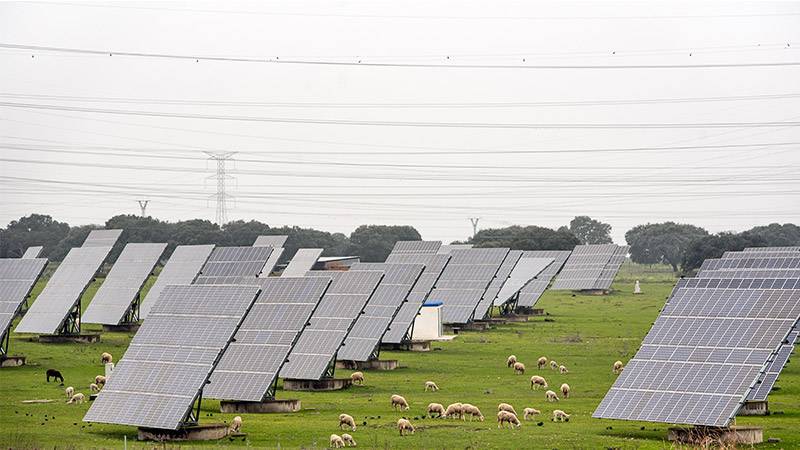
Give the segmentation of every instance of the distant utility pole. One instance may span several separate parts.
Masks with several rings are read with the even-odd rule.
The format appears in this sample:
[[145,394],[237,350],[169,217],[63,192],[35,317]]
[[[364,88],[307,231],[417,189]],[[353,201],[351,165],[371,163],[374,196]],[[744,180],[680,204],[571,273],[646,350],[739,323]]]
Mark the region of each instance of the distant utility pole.
[[473,237],[474,239],[476,235],[478,230],[478,225],[480,218],[481,217],[478,217],[474,218],[469,218],[473,228]]
[[227,207],[226,209],[227,200],[230,196],[226,192],[226,181],[233,178],[226,173],[226,162],[232,160],[233,155],[237,152],[204,152],[209,156],[209,160],[216,161],[217,165],[216,175],[213,175],[208,178],[216,178],[217,184],[217,193],[211,197],[216,197],[216,215],[215,222],[221,226],[227,222]]
[[146,208],[149,202],[149,200],[137,200],[141,210],[141,215],[142,217],[146,217]]

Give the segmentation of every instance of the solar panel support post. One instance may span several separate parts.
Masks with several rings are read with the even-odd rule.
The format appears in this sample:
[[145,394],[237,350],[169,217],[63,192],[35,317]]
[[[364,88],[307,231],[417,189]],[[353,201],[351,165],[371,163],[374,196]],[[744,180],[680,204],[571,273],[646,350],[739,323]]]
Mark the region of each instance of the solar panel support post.
[[5,359],[7,354],[10,342],[10,328],[5,331],[0,341],[0,360]]
[[519,292],[517,292],[512,298],[511,300],[500,305],[500,316],[506,316],[512,314],[516,309],[519,297]]
[[80,297],[77,302],[72,307],[70,311],[67,315],[61,327],[57,332],[56,335],[79,335],[81,330],[80,327],[80,320],[82,299]]
[[121,321],[120,325],[124,325],[137,324],[140,319],[140,311],[141,295],[138,291],[132,302],[130,307]]
[[337,354],[334,354],[334,356],[329,363],[322,378],[325,379],[333,379],[335,374],[336,364],[337,358]]

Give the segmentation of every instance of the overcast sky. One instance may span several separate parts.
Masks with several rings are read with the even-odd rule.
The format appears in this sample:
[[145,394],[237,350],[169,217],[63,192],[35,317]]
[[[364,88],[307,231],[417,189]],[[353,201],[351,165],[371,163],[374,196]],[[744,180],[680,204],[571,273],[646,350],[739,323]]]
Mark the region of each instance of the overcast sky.
[[[215,219],[216,166],[204,152],[236,152],[228,165],[228,219],[256,219],[272,225],[295,225],[348,233],[361,224],[411,224],[427,239],[456,240],[471,235],[470,217],[480,217],[480,228],[535,224],[556,228],[577,215],[588,215],[612,224],[614,241],[622,244],[626,230],[637,224],[673,220],[721,231],[800,219],[800,5],[795,2],[619,2],[401,1],[367,1],[0,3],[0,225],[36,211],[73,224],[99,223],[116,214],[139,214],[137,199],[150,199],[147,214],[164,220]],[[170,57],[130,56],[116,53],[162,54]],[[59,47],[60,51],[36,49],[30,46]],[[98,50],[98,55],[64,49]]]

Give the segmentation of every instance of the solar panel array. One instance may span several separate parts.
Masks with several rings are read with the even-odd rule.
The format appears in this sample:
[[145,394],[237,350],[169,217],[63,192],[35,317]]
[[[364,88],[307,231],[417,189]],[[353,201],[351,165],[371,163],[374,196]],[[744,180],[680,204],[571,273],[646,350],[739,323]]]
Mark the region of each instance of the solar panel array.
[[763,280],[700,279],[681,279],[635,357],[627,365],[594,413],[593,417],[724,427],[729,425],[768,361],[772,359],[790,327],[800,318],[800,280],[767,279]]
[[461,250],[473,248],[473,244],[447,244],[439,246],[437,253],[442,254],[451,254],[455,250]]
[[442,323],[465,323],[471,321],[476,307],[481,300],[509,251],[507,248],[475,248],[453,251],[450,260],[444,269],[435,287],[428,297],[431,300],[443,301],[442,316]]
[[168,285],[191,284],[197,276],[213,250],[215,245],[182,245],[176,247],[167,263],[165,264],[155,282],[151,287],[146,296],[140,305],[140,310],[139,314],[141,319],[145,319],[153,305],[157,300],[163,289]]
[[442,246],[441,241],[397,241],[390,254],[429,254],[436,253]]
[[516,266],[524,251],[518,250],[512,250],[508,252],[502,264],[501,264],[495,277],[490,283],[484,294],[482,299],[477,305],[474,312],[474,318],[481,319],[491,314],[492,307],[495,306],[495,299],[507,281],[511,273]]
[[517,299],[517,308],[532,308],[537,302],[555,276],[561,270],[572,251],[525,251],[522,258],[552,258],[553,262],[520,290]]
[[24,253],[21,257],[21,258],[26,259],[31,259],[38,258],[43,250],[43,246],[30,246],[32,247],[28,247]]
[[791,354],[798,339],[798,332],[796,328],[790,333],[785,341],[780,347],[774,358],[768,365],[763,375],[747,397],[747,401],[766,401],[769,394],[777,381],[782,370],[789,360]]
[[333,281],[314,312],[307,327],[306,327],[289,355],[289,360],[280,372],[280,377],[294,379],[318,380],[323,378],[336,357],[337,351],[383,277],[383,272],[373,271],[336,272],[332,271],[311,271],[310,276],[332,277]]
[[608,289],[612,286],[613,280],[624,262],[630,249],[630,246],[617,246],[616,250],[607,263],[600,274],[593,287],[593,289]]
[[252,247],[243,246],[239,247],[215,247],[202,269],[200,274],[195,279],[194,284],[235,284],[245,282],[249,279],[257,277],[262,271],[273,250],[269,247]]
[[526,258],[522,257],[518,262],[512,271],[508,279],[498,294],[494,305],[502,305],[514,299],[521,290],[529,283],[535,281],[535,278],[540,274],[555,261],[551,258]]
[[[85,323],[116,325],[122,322],[130,311],[132,304],[149,276],[153,271],[167,245],[166,243],[130,243],[126,245],[82,316],[81,321]],[[130,319],[138,321],[138,314],[134,314]]]
[[229,346],[211,376],[211,383],[205,390],[205,396],[211,398],[244,401],[261,401],[274,397],[274,385],[288,355],[331,282],[329,277],[305,277],[301,278],[271,277],[250,281],[261,286],[261,292]]
[[[734,278],[738,279],[749,278],[800,278],[800,253],[799,256],[789,258],[783,257],[743,258],[709,259],[705,260],[697,276],[701,278]],[[762,253],[753,252],[753,254],[761,255]]]
[[273,246],[272,251],[261,272],[257,277],[262,278],[269,277],[274,270],[278,263],[285,249],[281,247],[275,248]]
[[[606,280],[611,272],[605,270],[619,249],[619,245],[611,244],[599,244],[597,245],[579,245],[575,247],[553,285],[552,290],[569,290],[602,289],[596,287],[603,275]],[[617,270],[610,275],[612,279]]]
[[95,230],[91,230],[84,242],[82,246],[85,247],[113,247],[124,230],[119,229],[103,230],[97,229]]
[[323,251],[323,249],[317,248],[304,248],[298,250],[280,276],[293,277],[299,277],[303,276],[312,269],[314,265]]
[[339,360],[360,361],[367,361],[376,355],[383,337],[402,304],[407,301],[407,297],[423,271],[425,265],[417,264],[358,263],[351,266],[350,271],[382,271],[385,275],[364,309],[364,313],[358,317],[337,356]]
[[0,338],[6,334],[21,306],[28,296],[34,285],[42,273],[47,263],[47,258],[24,259],[20,258],[2,258],[0,262]]
[[72,248],[57,268],[44,288],[18,325],[15,331],[19,333],[33,333],[52,334],[60,331],[73,307],[78,303],[88,285],[96,275],[101,265],[111,250],[111,247],[100,247],[91,246],[87,247]]
[[743,252],[800,252],[800,246],[785,246],[781,247],[749,247],[744,249]]
[[257,237],[253,245],[253,246],[258,247],[263,247],[282,248],[289,237],[286,235],[262,235]]
[[752,251],[748,252],[742,251],[727,251],[723,253],[722,259],[732,259],[747,258],[760,257],[758,258],[767,257],[789,257],[796,256],[800,255],[800,252],[794,251],[764,251],[756,252]]
[[200,396],[219,357],[230,341],[259,292],[259,286],[205,285],[171,285],[165,287],[146,320],[132,340],[129,347],[84,417],[84,421],[175,430],[187,423],[195,422],[191,417],[194,402]]

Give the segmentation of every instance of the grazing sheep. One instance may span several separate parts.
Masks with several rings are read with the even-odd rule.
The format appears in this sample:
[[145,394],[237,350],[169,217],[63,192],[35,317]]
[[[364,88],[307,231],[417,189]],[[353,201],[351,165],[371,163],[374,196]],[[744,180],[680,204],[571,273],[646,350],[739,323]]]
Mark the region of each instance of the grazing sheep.
[[351,380],[352,384],[364,385],[364,376],[363,372],[358,371],[351,374]]
[[398,420],[397,425],[399,431],[401,436],[405,435],[404,434],[404,430],[407,433],[414,434],[415,429],[409,420],[402,418]]
[[329,445],[332,448],[342,448],[346,445],[345,444],[341,436],[335,434],[331,434],[330,438]]
[[557,370],[559,366],[559,365],[555,360],[551,360],[550,365],[551,369],[553,370]]
[[510,355],[507,359],[507,367],[512,368],[517,361],[517,357],[514,355]]
[[69,404],[79,404],[84,402],[85,400],[85,395],[82,393],[76,393],[66,402]]
[[240,431],[242,424],[242,420],[241,416],[235,416],[232,420],[232,421],[229,428],[229,432],[232,433],[237,433]]
[[53,381],[58,381],[63,384],[64,380],[64,379],[60,371],[53,369],[48,369],[46,372],[46,381],[49,382],[51,377],[55,380]]
[[339,426],[341,430],[343,426],[348,427],[353,431],[357,430],[356,429],[356,425],[353,417],[347,414],[340,414],[339,419]]
[[453,418],[455,417],[463,419],[462,403],[457,402],[452,404],[448,405],[444,414],[444,418]]
[[104,385],[106,382],[106,377],[102,375],[97,375],[95,378],[95,384],[100,385]]
[[91,383],[89,386],[90,391],[93,392],[99,392],[100,389],[98,385],[94,383]]
[[546,357],[543,356],[539,358],[537,362],[538,369],[542,369],[543,368],[547,365],[547,361],[548,361]]
[[427,408],[427,412],[429,416],[433,417],[433,414],[436,413],[439,418],[443,417],[445,414],[445,409],[443,405],[438,403],[430,403]]
[[613,365],[612,369],[612,373],[617,374],[621,373],[623,371],[624,367],[623,363],[620,361],[616,361]]
[[517,414],[515,410],[512,405],[505,403],[500,403],[498,406],[498,411],[505,411],[513,413],[515,415]]
[[70,399],[74,393],[74,387],[70,386],[65,389],[65,392],[67,399]]
[[113,357],[110,353],[104,352],[103,352],[101,356],[101,362],[104,364],[113,362]]
[[559,373],[562,374],[566,374],[570,371],[564,365],[560,365],[559,368]]
[[347,446],[357,446],[357,444],[353,437],[350,434],[344,433],[341,436],[341,438]]
[[516,415],[510,412],[506,411],[501,411],[497,413],[498,428],[503,428],[504,423],[508,423],[510,428],[514,427],[519,428],[521,424]]
[[569,398],[570,391],[570,387],[567,383],[563,383],[560,387],[560,390],[564,398]]
[[438,385],[435,382],[431,381],[426,381],[425,384],[425,389],[426,393],[429,389],[433,392],[438,391],[439,389]]
[[409,410],[410,408],[408,403],[405,398],[399,395],[396,394],[391,396],[391,404],[393,409],[398,408],[402,410]]
[[545,394],[547,401],[550,402],[559,401],[559,399],[557,395],[554,391],[550,390],[547,390]]
[[463,413],[470,416],[470,422],[475,416],[482,422],[484,421],[484,417],[479,408],[473,405],[469,404],[463,404],[462,409]]
[[563,411],[557,409],[553,411],[553,416],[552,420],[555,422],[556,421],[569,421],[570,415],[567,414]]
[[544,377],[533,375],[530,380],[531,384],[531,389],[538,390],[539,387],[547,388],[549,386],[548,385],[546,381]]
[[513,364],[515,374],[519,375],[524,374],[525,370],[525,366],[522,362],[517,362]]
[[534,408],[525,408],[524,411],[524,420],[528,420],[530,418],[529,417],[540,414],[542,412]]

